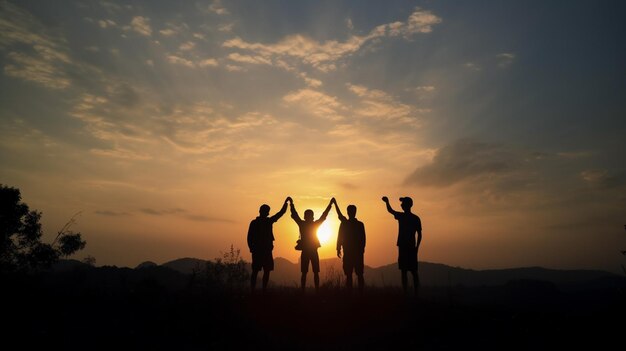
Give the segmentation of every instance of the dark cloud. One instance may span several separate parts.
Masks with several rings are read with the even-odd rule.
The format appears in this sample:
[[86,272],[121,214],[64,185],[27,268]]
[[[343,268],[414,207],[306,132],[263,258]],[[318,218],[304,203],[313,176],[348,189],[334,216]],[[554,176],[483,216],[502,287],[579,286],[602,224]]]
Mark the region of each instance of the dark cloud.
[[350,190],[354,190],[359,188],[359,186],[355,185],[356,184],[345,182],[341,183],[339,183],[340,186],[345,189]]
[[612,189],[621,187],[626,185],[626,174],[622,173],[613,173],[607,170],[584,170],[580,175],[583,180],[592,185],[599,188],[604,189]]
[[99,215],[116,217],[117,216],[128,216],[131,214],[126,212],[121,212],[106,210],[97,210],[93,212]]
[[462,181],[484,177],[502,175],[510,172],[515,169],[524,158],[522,154],[504,145],[487,143],[469,139],[461,139],[441,148],[433,159],[432,163],[418,168],[405,179],[405,185],[418,185],[440,187],[446,187]]
[[143,208],[145,209],[140,209],[140,212],[150,215],[159,216],[167,215],[184,213],[188,211],[178,208],[169,209],[161,210],[157,210],[149,208]]
[[234,221],[229,219],[199,215],[187,215],[183,217],[189,220],[207,222],[217,222],[234,223]]
[[215,217],[190,213],[186,210],[181,208],[163,209],[159,210],[150,208],[145,208],[138,210],[141,212],[148,215],[155,216],[163,216],[174,215],[179,216],[188,220],[206,222],[217,222],[234,223],[234,221],[226,218]]
[[118,85],[111,91],[110,95],[110,99],[114,102],[124,107],[129,108],[136,106],[140,101],[140,96],[133,87],[126,83],[123,83]]

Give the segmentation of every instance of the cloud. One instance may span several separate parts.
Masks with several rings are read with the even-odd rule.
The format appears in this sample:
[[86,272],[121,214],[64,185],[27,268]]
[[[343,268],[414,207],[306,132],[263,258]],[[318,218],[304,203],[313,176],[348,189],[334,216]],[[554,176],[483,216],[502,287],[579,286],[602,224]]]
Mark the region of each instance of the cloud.
[[504,68],[507,67],[512,64],[516,57],[515,54],[511,53],[501,53],[496,55],[496,58],[498,62],[498,67]]
[[288,105],[301,107],[306,111],[316,116],[337,121],[343,118],[339,111],[344,109],[341,103],[339,103],[338,98],[312,89],[302,89],[290,93],[284,96],[283,99]]
[[178,216],[185,219],[193,221],[208,222],[216,222],[235,223],[232,220],[224,218],[201,215],[190,213],[187,210],[179,208],[163,209],[144,208],[139,210],[141,213],[152,216],[166,216],[173,215]]
[[218,62],[217,60],[212,58],[207,58],[209,59],[205,59],[198,62],[198,66],[201,67],[205,67],[209,66],[214,67],[218,66]]
[[227,24],[223,24],[218,27],[218,30],[221,32],[228,32],[226,33],[232,32],[233,29],[235,24],[233,23],[229,23]]
[[430,164],[419,167],[407,177],[404,182],[406,184],[439,187],[445,187],[468,180],[474,180],[478,178],[492,177],[508,173],[516,168],[520,160],[520,155],[511,149],[499,144],[492,144],[469,139],[461,139],[439,149]]
[[130,213],[126,212],[122,212],[106,210],[97,210],[93,213],[104,216],[117,217],[126,216],[130,216]]
[[115,21],[108,19],[98,20],[98,24],[101,28],[116,27],[117,25],[117,23]]
[[345,85],[350,91],[361,98],[360,104],[351,110],[363,117],[373,118],[381,120],[392,121],[417,125],[417,113],[412,106],[399,102],[392,96],[380,90],[374,89],[369,89],[365,86],[355,85],[349,83]]
[[33,82],[52,89],[65,89],[71,85],[71,81],[66,72],[68,67],[74,65],[69,56],[65,38],[49,34],[49,30],[38,20],[29,13],[15,5],[8,2],[0,2],[0,48],[9,51],[3,71],[8,76]]
[[230,219],[200,215],[192,215],[190,214],[183,217],[189,220],[195,221],[208,222],[217,222],[232,223],[236,223],[236,222]]
[[179,47],[179,49],[183,51],[187,51],[191,50],[195,47],[195,43],[190,41],[186,41],[188,42],[182,43]]
[[238,53],[233,53],[228,55],[228,59],[240,63],[258,64],[262,64],[271,65],[271,61],[260,56],[256,56],[242,55]]
[[166,57],[167,61],[173,64],[180,65],[182,65],[190,68],[194,68],[195,66],[194,62],[191,61],[187,59],[174,55],[167,55]]
[[71,82],[63,73],[59,71],[57,66],[49,60],[38,58],[15,52],[12,52],[7,55],[13,62],[4,66],[4,73],[9,76],[34,82],[46,87],[54,89],[63,89],[70,86]]
[[252,52],[270,62],[275,64],[280,60],[294,60],[298,63],[310,65],[323,72],[335,70],[337,66],[336,62],[358,51],[366,43],[378,38],[402,36],[408,38],[417,33],[428,33],[432,31],[432,26],[441,22],[440,18],[428,11],[416,8],[414,12],[410,15],[406,22],[396,22],[378,26],[365,36],[352,35],[345,41],[330,40],[322,43],[301,34],[290,35],[274,44],[252,43],[237,37],[223,42],[223,47],[233,49]]
[[139,210],[141,212],[145,214],[156,216],[160,216],[167,215],[184,213],[188,212],[186,210],[179,208],[166,209],[158,210],[150,208],[144,208]]
[[626,184],[626,175],[622,174],[616,174],[612,173],[605,169],[591,169],[580,172],[580,176],[584,181],[593,186],[600,188],[606,189],[610,189],[620,187]]
[[228,15],[229,11],[222,5],[221,0],[216,0],[208,7],[208,11],[219,15]]
[[164,36],[169,37],[174,35],[178,33],[173,29],[171,28],[167,28],[165,29],[159,30],[159,33]]
[[130,27],[136,32],[142,35],[147,36],[151,36],[152,32],[152,29],[150,25],[150,19],[146,17],[140,16],[137,16],[133,17],[130,23]]
[[463,64],[463,66],[471,70],[476,71],[480,71],[482,69],[478,64],[471,62],[467,62]]

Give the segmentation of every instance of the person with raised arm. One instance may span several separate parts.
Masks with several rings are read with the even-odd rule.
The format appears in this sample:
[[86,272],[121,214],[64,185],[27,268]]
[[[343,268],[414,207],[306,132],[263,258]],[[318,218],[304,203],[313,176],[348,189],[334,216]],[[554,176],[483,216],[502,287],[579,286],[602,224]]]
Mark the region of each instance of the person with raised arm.
[[364,286],[364,278],[363,274],[364,266],[364,252],[366,244],[366,238],[364,224],[356,218],[357,207],[354,205],[349,205],[347,208],[348,219],[342,214],[336,200],[333,198],[331,201],[333,202],[339,219],[341,223],[339,229],[336,247],[338,257],[342,259],[342,247],[343,249],[343,269],[346,276],[346,284],[348,291],[352,291],[353,282],[352,275],[354,270],[357,276],[359,293],[363,294]]
[[247,242],[252,255],[252,268],[250,285],[253,293],[256,287],[257,275],[261,269],[264,271],[262,285],[262,290],[265,294],[269,280],[270,273],[274,268],[274,262],[272,253],[274,237],[273,232],[273,224],[285,214],[288,203],[292,201],[291,197],[287,197],[284,202],[282,207],[279,212],[270,217],[270,206],[266,204],[261,205],[259,211],[259,216],[250,222],[247,238]]
[[[415,295],[417,297],[420,285],[418,273],[418,252],[420,244],[422,240],[422,226],[420,217],[410,211],[414,201],[409,197],[401,197],[399,198],[403,212],[394,211],[391,206],[388,199],[385,195],[382,199],[385,203],[388,212],[391,213],[398,222],[398,234],[397,243],[399,255],[398,256],[398,264],[401,274],[402,285],[405,295],[408,289],[407,271],[410,271],[413,277]],[[417,232],[417,241],[415,235]]]
[[314,282],[316,293],[319,292],[319,278],[320,264],[319,260],[318,249],[321,245],[317,235],[317,230],[325,220],[331,208],[332,199],[318,220],[314,220],[314,212],[310,209],[305,210],[304,215],[304,220],[301,219],[292,200],[290,205],[292,219],[295,221],[299,228],[300,239],[302,244],[301,259],[301,288],[304,293],[306,284],[306,279],[310,262],[314,276]]

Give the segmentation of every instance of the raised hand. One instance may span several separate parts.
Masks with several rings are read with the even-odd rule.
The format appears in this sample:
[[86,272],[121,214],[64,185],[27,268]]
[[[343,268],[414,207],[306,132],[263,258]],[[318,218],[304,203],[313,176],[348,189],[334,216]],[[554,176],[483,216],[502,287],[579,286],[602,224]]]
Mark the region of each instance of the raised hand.
[[390,202],[389,201],[388,197],[387,196],[383,196],[382,198],[382,202],[383,201],[386,203]]
[[331,204],[333,204],[337,205],[336,199],[334,198],[335,197],[331,198]]
[[285,201],[285,202],[289,202],[293,203],[293,202],[292,198],[288,196]]

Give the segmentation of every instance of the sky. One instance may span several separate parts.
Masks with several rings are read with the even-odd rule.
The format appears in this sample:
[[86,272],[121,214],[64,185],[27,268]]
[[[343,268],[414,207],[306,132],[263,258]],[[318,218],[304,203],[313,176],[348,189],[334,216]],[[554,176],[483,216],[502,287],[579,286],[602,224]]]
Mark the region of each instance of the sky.
[[[134,266],[147,260],[159,263],[182,257],[213,259],[233,245],[249,261],[246,237],[249,222],[257,216],[260,204],[269,204],[273,215],[291,195],[300,214],[310,207],[317,218],[333,196],[342,208],[354,203],[367,231],[366,265],[379,266],[397,261],[397,222],[386,212],[381,196],[389,196],[393,208],[400,210],[399,196],[411,196],[424,228],[419,260],[477,269],[537,266],[563,269],[580,268],[619,271],[625,260],[619,251],[626,249],[626,65],[626,3],[619,1],[215,1],[25,1],[0,1],[0,183],[20,188],[25,203],[42,213],[46,241],[77,213],[72,229],[81,232],[88,246],[75,257],[94,256],[98,265]],[[288,213],[275,224],[275,255],[296,262],[298,229]],[[334,257],[338,220],[334,209],[328,217],[320,257]]]

